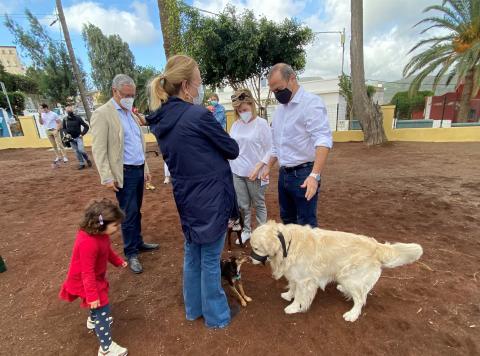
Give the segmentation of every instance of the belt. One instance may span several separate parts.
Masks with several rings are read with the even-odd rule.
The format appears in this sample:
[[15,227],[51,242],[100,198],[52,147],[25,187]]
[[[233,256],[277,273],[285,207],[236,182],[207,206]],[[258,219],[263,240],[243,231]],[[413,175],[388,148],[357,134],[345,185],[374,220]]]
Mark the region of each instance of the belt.
[[123,165],[124,169],[142,169],[144,168],[144,164],[138,165],[131,165],[125,164]]
[[57,129],[54,128],[50,128],[52,129],[47,129],[47,131],[53,131]]
[[308,162],[296,166],[290,167],[284,167],[286,166],[279,167],[283,170],[288,173],[293,172],[297,170],[305,168],[312,167],[314,163],[312,162]]

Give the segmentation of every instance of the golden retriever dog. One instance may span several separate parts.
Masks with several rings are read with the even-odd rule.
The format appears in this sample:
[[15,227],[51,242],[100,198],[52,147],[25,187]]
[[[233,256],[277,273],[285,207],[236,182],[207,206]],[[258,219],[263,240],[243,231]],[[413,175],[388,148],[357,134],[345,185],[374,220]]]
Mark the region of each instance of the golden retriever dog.
[[268,260],[272,269],[274,279],[278,279],[284,276],[289,282],[289,290],[280,296],[284,299],[293,302],[285,308],[285,313],[290,314],[307,311],[311,304],[319,287],[324,291],[327,284],[336,281],[338,290],[344,294],[347,299],[352,299],[354,304],[352,309],[344,314],[343,318],[347,321],[354,322],[359,316],[368,294],[378,280],[381,274],[382,267],[392,268],[415,262],[421,257],[423,251],[420,245],[412,243],[381,244],[372,238],[351,233],[332,231],[291,224],[285,225],[270,221],[255,230],[251,236],[252,260],[254,264],[264,263]]

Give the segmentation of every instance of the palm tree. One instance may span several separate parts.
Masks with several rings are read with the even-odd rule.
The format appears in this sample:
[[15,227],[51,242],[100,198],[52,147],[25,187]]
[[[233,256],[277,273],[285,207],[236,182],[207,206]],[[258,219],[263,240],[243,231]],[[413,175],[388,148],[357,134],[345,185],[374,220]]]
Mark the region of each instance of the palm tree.
[[410,51],[409,53],[425,45],[430,46],[422,52],[414,56],[406,66],[404,70],[404,76],[416,75],[410,86],[410,93],[412,94],[418,91],[423,80],[429,75],[436,72],[434,80],[433,91],[443,76],[447,74],[447,85],[456,77],[459,83],[463,82],[464,86],[460,102],[460,109],[458,115],[458,121],[462,122],[467,121],[470,108],[470,98],[478,92],[480,79],[480,0],[443,0],[442,5],[433,5],[424,9],[424,13],[433,10],[440,11],[438,15],[425,18],[415,25],[428,24],[428,28],[423,29],[422,34],[433,28],[437,28],[448,31],[447,34],[433,37],[419,41]]
[[176,0],[157,0],[159,12],[161,28],[163,37],[164,46],[165,54],[167,59],[171,56],[179,52],[180,48],[180,27],[181,25],[180,20],[181,4]]
[[382,144],[388,141],[383,127],[383,115],[378,105],[374,104],[368,96],[365,84],[364,62],[363,43],[363,0],[351,0],[351,42],[350,46],[351,68],[352,90],[352,104],[355,115],[361,126],[364,136],[364,142],[368,145],[375,145]]

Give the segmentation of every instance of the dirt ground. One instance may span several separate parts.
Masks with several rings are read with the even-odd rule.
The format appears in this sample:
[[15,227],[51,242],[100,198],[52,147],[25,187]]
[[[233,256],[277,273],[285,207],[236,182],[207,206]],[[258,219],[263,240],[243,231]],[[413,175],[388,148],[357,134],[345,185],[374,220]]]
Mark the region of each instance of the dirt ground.
[[[140,256],[145,272],[140,275],[109,267],[114,339],[129,349],[131,355],[443,355],[480,355],[480,172],[480,144],[395,143],[381,148],[367,148],[359,143],[337,144],[331,154],[323,179],[318,214],[321,227],[369,235],[381,241],[418,242],[425,251],[420,263],[385,271],[369,297],[361,317],[354,324],[343,321],[342,314],[352,307],[331,284],[325,292],[319,291],[309,312],[291,316],[282,311],[287,303],[279,297],[286,284],[285,280],[274,281],[269,267],[244,266],[242,275],[247,293],[254,299],[225,330],[208,330],[201,320],[191,322],[185,321],[181,289],[182,277],[183,239],[170,186],[163,185],[163,161],[150,153],[148,158],[157,190],[145,192],[143,212],[144,237],[146,241],[161,243],[161,250]],[[97,341],[85,328],[86,313],[77,302],[69,303],[58,300],[57,295],[66,272],[79,218],[86,203],[93,198],[115,196],[99,185],[99,177],[94,169],[77,171],[73,153],[69,153],[70,164],[53,170],[50,165],[53,153],[44,149],[0,150],[0,253],[7,262],[8,272],[0,274],[0,355],[96,355]],[[279,220],[275,175],[267,192],[267,205],[270,218]],[[114,249],[121,251],[120,236],[114,236]]]

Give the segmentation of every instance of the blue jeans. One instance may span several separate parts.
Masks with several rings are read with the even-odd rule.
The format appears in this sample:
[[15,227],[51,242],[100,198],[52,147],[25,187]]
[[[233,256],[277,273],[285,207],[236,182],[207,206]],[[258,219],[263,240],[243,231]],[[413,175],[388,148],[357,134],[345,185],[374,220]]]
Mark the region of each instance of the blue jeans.
[[141,208],[143,199],[144,185],[144,166],[130,167],[124,166],[124,179],[123,188],[120,188],[116,195],[119,205],[125,214],[125,218],[121,226],[124,245],[124,253],[127,258],[137,256],[139,247],[143,244],[143,238],[141,234]]
[[186,313],[187,320],[194,320],[203,316],[206,326],[210,328],[222,328],[227,326],[231,321],[230,310],[226,296],[221,284],[221,279],[220,260],[225,240],[225,235],[222,235],[218,240],[207,244],[202,244],[190,243],[185,240],[184,248],[185,252],[184,261],[184,271],[183,290]]
[[81,137],[77,137],[70,142],[72,148],[75,152],[80,165],[85,167],[85,161],[89,162],[89,158],[84,148],[83,138]]
[[290,224],[309,225],[313,227],[317,227],[317,205],[320,186],[320,181],[318,191],[310,201],[305,198],[306,188],[302,188],[300,187],[311,172],[312,167],[304,167],[287,173],[284,168],[280,168],[280,171],[278,183],[278,191],[280,210],[280,216],[284,224]]

